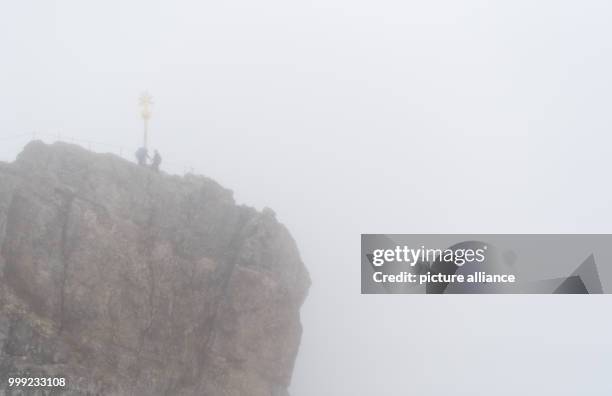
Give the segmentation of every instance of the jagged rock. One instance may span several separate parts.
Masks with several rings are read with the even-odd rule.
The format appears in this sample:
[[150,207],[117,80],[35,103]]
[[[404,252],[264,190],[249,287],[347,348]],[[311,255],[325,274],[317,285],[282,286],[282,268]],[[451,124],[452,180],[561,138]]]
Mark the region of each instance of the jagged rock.
[[301,336],[299,311],[311,282],[291,236],[269,208],[261,212],[234,203],[232,193],[208,178],[191,175],[183,177],[158,174],[109,154],[94,154],[71,144],[31,142],[13,164],[0,164],[0,394],[44,394],[33,390],[17,393],[6,385],[8,376],[66,376],[69,386],[48,394],[67,395],[188,395],[267,396],[286,395]]

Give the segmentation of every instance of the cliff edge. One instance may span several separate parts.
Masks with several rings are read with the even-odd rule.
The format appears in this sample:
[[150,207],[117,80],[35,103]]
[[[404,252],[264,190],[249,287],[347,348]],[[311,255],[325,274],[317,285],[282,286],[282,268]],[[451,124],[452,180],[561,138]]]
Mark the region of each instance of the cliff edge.
[[[96,154],[70,144],[31,142],[12,164],[0,163],[0,394],[109,395],[186,395],[269,396],[286,395],[301,337],[299,311],[311,282],[292,237],[271,210],[260,211],[235,204],[232,193],[208,178],[190,175],[182,177],[159,174],[109,154]],[[22,394],[8,386],[7,377],[66,377],[67,387],[46,389],[52,393],[31,389]]]

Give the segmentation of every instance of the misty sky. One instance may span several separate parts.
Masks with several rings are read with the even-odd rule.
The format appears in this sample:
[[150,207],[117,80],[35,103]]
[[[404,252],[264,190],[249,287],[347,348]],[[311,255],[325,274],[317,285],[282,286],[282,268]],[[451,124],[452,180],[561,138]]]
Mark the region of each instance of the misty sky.
[[612,362],[610,296],[360,296],[360,233],[445,233],[612,232],[611,185],[612,156],[612,1],[440,1],[358,0],[102,1],[0,0],[0,159],[12,159],[29,137],[8,137],[36,132],[50,142],[54,136],[97,142],[92,150],[120,152],[131,158],[140,141],[142,127],[136,102],[141,91],[149,89],[154,98],[150,145],[163,153],[165,169],[178,173],[193,168],[232,189],[239,203],[272,208],[293,234],[315,282],[302,312],[305,332],[291,390],[293,396],[336,395],[577,395],[609,395],[612,388],[607,373]]

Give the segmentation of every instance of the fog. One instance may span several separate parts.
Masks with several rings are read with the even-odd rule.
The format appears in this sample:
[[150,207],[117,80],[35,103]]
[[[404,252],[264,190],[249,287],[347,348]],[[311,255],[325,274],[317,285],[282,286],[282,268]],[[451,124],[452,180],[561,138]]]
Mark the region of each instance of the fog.
[[580,233],[611,232],[612,106],[612,5],[609,1],[443,1],[417,2],[393,0],[222,1],[24,1],[0,2],[0,159],[10,160],[31,137],[75,139],[97,151],[113,151],[131,159],[143,136],[137,98],[144,89],[154,96],[150,144],[164,155],[163,169],[177,174],[191,169],[211,177],[234,191],[237,202],[261,208],[270,206],[293,234],[314,282],[302,312],[304,333],[291,388],[292,396],[333,395],[470,395],[611,394],[607,373],[612,354],[609,296],[436,296],[360,295],[360,233]]

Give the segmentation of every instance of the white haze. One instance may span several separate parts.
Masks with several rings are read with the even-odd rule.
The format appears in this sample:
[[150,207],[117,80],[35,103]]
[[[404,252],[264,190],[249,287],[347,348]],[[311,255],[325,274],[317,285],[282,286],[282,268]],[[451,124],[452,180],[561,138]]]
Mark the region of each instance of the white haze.
[[608,1],[441,1],[360,0],[98,1],[4,0],[0,2],[0,158],[11,159],[28,139],[9,136],[36,133],[108,144],[91,146],[98,151],[119,151],[130,158],[142,138],[136,98],[144,88],[154,94],[151,145],[162,152],[165,168],[179,173],[190,167],[233,189],[239,203],[272,208],[295,236],[314,283],[302,312],[304,335],[291,386],[292,396],[351,395],[610,395],[611,325],[609,296],[360,296],[360,233],[438,233],[611,232],[612,32],[612,3]]

